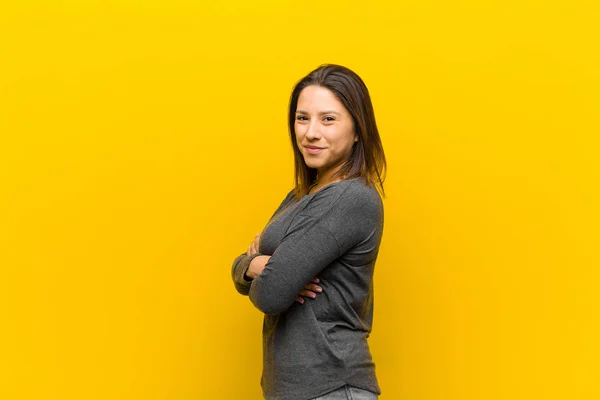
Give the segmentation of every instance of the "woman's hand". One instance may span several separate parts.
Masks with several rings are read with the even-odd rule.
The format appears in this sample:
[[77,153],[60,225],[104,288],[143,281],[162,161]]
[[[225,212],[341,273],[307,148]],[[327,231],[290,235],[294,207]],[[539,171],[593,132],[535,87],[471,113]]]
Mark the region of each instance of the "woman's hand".
[[[245,278],[252,280],[261,274],[261,273],[271,256],[259,255],[254,258],[251,262],[245,274]],[[253,242],[248,246],[247,255],[249,257],[258,252],[259,247],[260,243],[260,232],[255,235]]]
[[320,282],[319,281],[318,277],[316,277],[311,280],[311,283],[307,284],[296,299],[296,302],[303,304],[305,300],[300,296],[304,296],[312,298],[316,298],[317,294],[321,293],[322,292],[322,288],[314,283],[316,283]]
[[246,277],[252,280],[262,273],[263,269],[264,269],[266,264],[272,256],[260,255],[252,259],[245,274]]
[[254,240],[248,248],[247,255],[247,256],[251,256],[253,254],[257,253],[259,248],[260,242],[260,232],[255,235],[255,239]]

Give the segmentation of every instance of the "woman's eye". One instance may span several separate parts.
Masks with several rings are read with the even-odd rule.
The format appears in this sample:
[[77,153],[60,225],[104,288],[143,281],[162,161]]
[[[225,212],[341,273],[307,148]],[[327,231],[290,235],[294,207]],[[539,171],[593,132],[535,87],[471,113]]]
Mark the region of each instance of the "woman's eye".
[[326,121],[330,122],[335,120],[335,118],[330,116],[328,116],[324,118]]
[[297,120],[301,120],[302,121],[308,119],[304,116],[297,116],[296,118]]

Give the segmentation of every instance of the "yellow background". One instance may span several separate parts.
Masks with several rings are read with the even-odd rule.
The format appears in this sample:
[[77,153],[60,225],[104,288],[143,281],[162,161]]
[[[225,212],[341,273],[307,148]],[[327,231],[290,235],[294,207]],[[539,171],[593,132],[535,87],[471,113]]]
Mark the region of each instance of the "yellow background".
[[557,399],[599,399],[599,214],[600,52],[598,48],[599,9],[596,1],[414,1],[410,2],[288,1],[41,1],[23,0],[0,4],[0,399],[260,399],[262,316],[246,298],[237,294],[230,279],[231,261],[244,250],[292,186],[292,158],[286,125],[287,102],[294,82],[323,62],[341,63],[360,73],[370,89],[389,164],[385,205],[385,231],[375,275],[375,315],[371,346],[384,399],[434,400]]

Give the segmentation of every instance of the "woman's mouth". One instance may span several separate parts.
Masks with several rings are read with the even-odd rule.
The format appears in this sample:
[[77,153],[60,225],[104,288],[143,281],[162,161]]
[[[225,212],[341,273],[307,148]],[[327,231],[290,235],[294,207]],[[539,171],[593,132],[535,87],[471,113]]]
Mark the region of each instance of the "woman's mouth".
[[317,154],[323,151],[324,149],[325,148],[313,147],[305,146],[306,149],[309,154]]

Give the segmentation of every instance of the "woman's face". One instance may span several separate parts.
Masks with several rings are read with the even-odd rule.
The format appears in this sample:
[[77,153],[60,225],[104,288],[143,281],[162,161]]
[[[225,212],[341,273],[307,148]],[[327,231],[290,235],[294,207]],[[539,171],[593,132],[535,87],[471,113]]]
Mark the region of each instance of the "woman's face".
[[303,89],[299,95],[294,128],[297,144],[307,166],[317,169],[320,181],[325,175],[335,172],[351,155],[354,142],[359,140],[354,130],[354,126],[352,117],[345,107],[329,89],[320,86],[312,85]]

